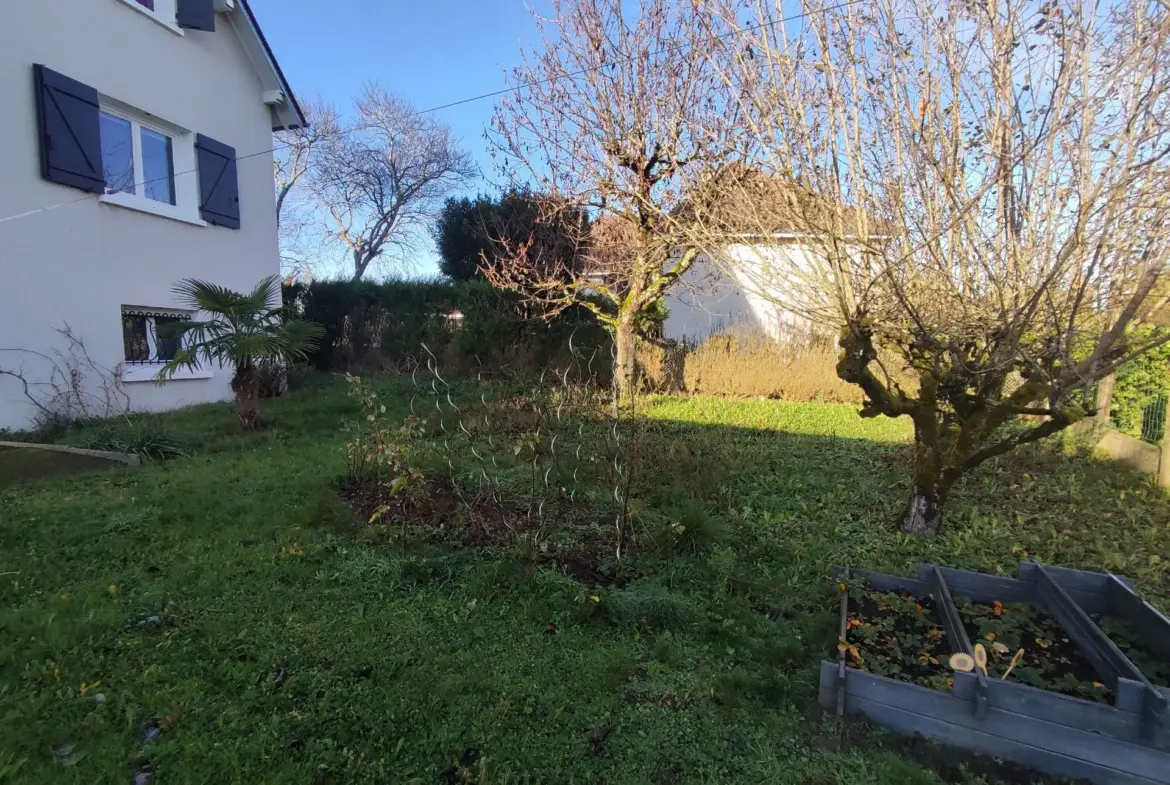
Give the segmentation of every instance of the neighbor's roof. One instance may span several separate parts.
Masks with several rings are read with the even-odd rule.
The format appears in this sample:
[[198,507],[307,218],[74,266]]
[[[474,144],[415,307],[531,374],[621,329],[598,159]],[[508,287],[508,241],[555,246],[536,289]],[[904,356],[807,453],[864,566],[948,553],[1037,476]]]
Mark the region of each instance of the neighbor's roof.
[[275,104],[269,104],[272,111],[274,131],[302,128],[308,125],[306,118],[265,37],[247,0],[235,0],[227,14],[230,25],[235,32],[260,78],[265,91],[279,91],[283,96],[283,100]]
[[765,236],[797,236],[816,234],[819,227],[829,227],[839,216],[847,232],[860,231],[864,223],[867,233],[877,236],[889,233],[883,222],[854,207],[846,205],[834,206],[833,201],[817,194],[805,186],[788,179],[740,164],[736,164],[726,168],[696,192],[682,209],[691,218],[707,225],[710,229],[738,235]]

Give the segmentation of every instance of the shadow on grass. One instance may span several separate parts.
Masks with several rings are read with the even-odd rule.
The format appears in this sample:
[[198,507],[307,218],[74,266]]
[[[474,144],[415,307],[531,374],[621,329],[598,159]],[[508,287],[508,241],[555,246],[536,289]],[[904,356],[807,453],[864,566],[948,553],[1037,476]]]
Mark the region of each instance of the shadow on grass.
[[0,487],[15,485],[31,480],[115,469],[125,469],[125,464],[119,461],[94,456],[29,448],[0,447]]
[[[840,748],[822,742],[831,724],[807,712],[816,698],[817,664],[833,651],[836,620],[829,571],[842,562],[906,574],[921,560],[1010,574],[1024,558],[1131,575],[1147,595],[1164,594],[1158,557],[1170,553],[1170,498],[1130,471],[1054,444],[991,463],[955,491],[941,535],[928,541],[899,534],[892,522],[909,491],[904,424],[861,420],[851,408],[710,399],[661,399],[649,403],[648,441],[634,478],[633,544],[623,585],[588,588],[540,559],[539,544],[474,549],[408,548],[398,541],[369,541],[333,489],[345,466],[339,422],[357,413],[338,381],[261,404],[273,427],[259,435],[237,435],[229,403],[167,415],[168,427],[204,441],[196,454],[134,472],[58,479],[0,492],[0,623],[12,645],[0,650],[0,674],[9,688],[2,698],[0,780],[56,782],[63,771],[51,751],[66,744],[87,755],[77,775],[86,781],[130,779],[127,762],[142,753],[136,729],[143,720],[172,718],[149,751],[159,781],[206,781],[229,770],[241,781],[304,783],[326,765],[338,781],[436,781],[471,748],[495,780],[646,782],[837,782],[842,771],[859,773],[851,781],[937,783],[935,772],[965,780],[936,761],[904,756],[895,745],[868,741]],[[605,451],[595,445],[579,477],[603,515],[582,536],[612,538]],[[394,419],[407,415],[410,382],[387,381],[379,390]],[[572,548],[575,535],[547,530],[548,548]],[[523,499],[529,474],[505,474]],[[91,685],[100,679],[104,703],[93,700]]]

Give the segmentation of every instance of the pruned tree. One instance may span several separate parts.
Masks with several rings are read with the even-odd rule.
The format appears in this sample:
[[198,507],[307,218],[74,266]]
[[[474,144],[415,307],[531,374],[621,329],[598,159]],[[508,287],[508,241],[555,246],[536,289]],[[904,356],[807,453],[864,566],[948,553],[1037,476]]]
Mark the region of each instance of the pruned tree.
[[375,84],[368,86],[354,104],[355,120],[323,144],[308,183],[328,214],[328,230],[345,246],[351,258],[354,280],[360,280],[374,262],[386,258],[388,252],[397,251],[399,260],[411,250],[446,196],[475,176],[478,171],[469,154],[458,145],[448,125],[420,112],[408,102]]
[[[485,273],[495,285],[521,292],[552,315],[576,303],[588,308],[613,332],[616,345],[616,386],[622,397],[633,393],[635,344],[640,318],[658,305],[664,293],[682,277],[701,254],[678,213],[689,192],[742,153],[741,115],[718,66],[726,56],[732,33],[707,0],[646,0],[633,8],[619,0],[554,0],[551,19],[537,18],[542,44],[513,71],[512,82],[520,89],[500,99],[493,118],[492,133],[499,169],[507,179],[547,194],[545,222],[556,221],[561,210],[587,210],[602,226],[612,222],[629,243],[602,265],[591,259],[575,269],[561,260],[533,261],[541,253],[535,242],[518,243],[510,259]],[[582,232],[578,244],[592,247],[591,232]]]
[[341,124],[335,106],[319,98],[302,104],[308,124],[297,129],[275,133],[274,164],[277,221],[280,240],[282,266],[292,274],[312,267],[312,257],[319,249],[312,239],[314,225],[319,225],[317,203],[307,186],[322,148],[336,139],[341,130]]
[[[908,416],[916,429],[913,491],[901,523],[906,532],[937,532],[945,500],[958,479],[987,460],[1060,431],[1093,412],[1091,387],[1122,363],[1168,340],[1167,330],[1133,331],[1161,301],[1152,295],[1167,273],[1170,204],[1170,8],[1155,0],[1125,0],[1105,5],[1080,0],[953,2],[930,0],[811,0],[776,3],[750,5],[760,25],[745,36],[734,68],[723,73],[739,92],[762,151],[756,169],[783,187],[781,199],[757,200],[744,187],[740,220],[750,222],[760,251],[748,261],[723,259],[762,294],[841,333],[839,375],[866,392],[863,416]],[[808,254],[774,254],[780,217],[811,249]],[[725,19],[745,10],[728,1]],[[797,7],[806,15],[785,20]]]
[[523,246],[532,265],[548,260],[578,270],[585,263],[579,239],[588,231],[590,221],[583,209],[549,204],[547,197],[521,189],[511,189],[495,197],[482,194],[473,198],[448,198],[434,223],[432,235],[440,255],[440,271],[454,280],[466,280],[483,276],[483,268],[496,268],[501,260]]

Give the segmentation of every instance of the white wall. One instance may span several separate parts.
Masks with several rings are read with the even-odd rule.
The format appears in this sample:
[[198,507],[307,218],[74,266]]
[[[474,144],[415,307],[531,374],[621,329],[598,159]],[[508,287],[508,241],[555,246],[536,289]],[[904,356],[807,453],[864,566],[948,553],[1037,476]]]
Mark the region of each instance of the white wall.
[[[124,358],[120,313],[122,304],[158,307],[174,306],[170,288],[181,277],[199,277],[239,290],[251,289],[263,276],[280,272],[271,155],[260,155],[238,162],[242,230],[197,226],[101,203],[84,192],[41,180],[32,67],[37,62],[169,122],[216,139],[244,154],[271,148],[272,117],[263,102],[261,81],[224,16],[219,16],[216,33],[189,31],[180,36],[120,0],[0,0],[0,95],[4,100],[4,121],[0,127],[0,218],[72,200],[79,202],[0,224],[0,349],[28,349],[48,354],[65,347],[53,329],[69,324],[97,363],[112,369]],[[156,409],[230,398],[230,372],[218,369],[210,379],[171,382],[160,387],[150,382],[127,385],[134,408]],[[32,412],[14,380],[0,377],[0,427],[25,428]],[[0,351],[0,368],[19,364],[18,355]],[[25,370],[44,373],[43,364],[25,354]],[[179,174],[175,186],[181,189],[197,175]]]
[[[666,297],[668,316],[664,324],[664,337],[669,340],[686,340],[696,344],[713,334],[731,331],[760,331],[776,339],[797,332],[807,332],[810,328],[809,322],[781,306],[785,299],[778,272],[790,265],[805,265],[804,258],[812,251],[799,243],[785,243],[767,246],[751,245],[732,245],[724,250],[725,264],[718,265],[706,258],[700,259]],[[763,281],[776,283],[764,286]]]

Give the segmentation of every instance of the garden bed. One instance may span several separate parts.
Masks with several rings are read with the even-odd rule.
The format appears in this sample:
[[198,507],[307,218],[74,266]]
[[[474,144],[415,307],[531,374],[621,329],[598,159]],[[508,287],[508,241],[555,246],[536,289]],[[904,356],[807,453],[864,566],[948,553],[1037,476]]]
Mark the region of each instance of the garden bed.
[[[1133,595],[1128,585],[1113,576],[1023,564],[1017,580],[923,565],[916,580],[865,572],[843,575],[838,661],[822,663],[820,703],[840,714],[857,713],[895,730],[1002,757],[1047,773],[1106,783],[1170,783],[1170,735],[1167,731],[1167,698],[1087,615],[1085,606],[1097,614],[1109,611],[1109,581]],[[977,644],[987,655],[986,669],[951,670],[951,653],[978,662]],[[1159,643],[1170,638],[1169,624],[1151,635]],[[1150,635],[1137,636],[1149,647]]]
[[1136,665],[1150,680],[1153,684],[1165,690],[1170,688],[1170,658],[1147,645],[1142,631],[1124,619],[1096,613],[1092,618],[1118,647],[1126,657]]
[[933,600],[928,596],[916,596],[906,591],[881,592],[867,588],[848,593],[847,642],[847,656],[859,669],[876,674],[905,680],[931,687],[947,687],[950,675],[947,660],[950,652],[945,644],[945,633],[936,616]]
[[1016,682],[1074,697],[1110,703],[1114,700],[1114,693],[1101,681],[1102,677],[1056,620],[1042,610],[1025,603],[978,603],[959,597],[954,601],[970,641],[984,645],[987,655],[988,677],[1004,680],[1005,674]]

